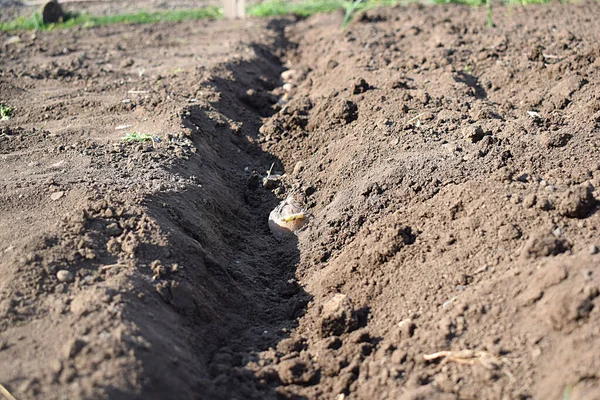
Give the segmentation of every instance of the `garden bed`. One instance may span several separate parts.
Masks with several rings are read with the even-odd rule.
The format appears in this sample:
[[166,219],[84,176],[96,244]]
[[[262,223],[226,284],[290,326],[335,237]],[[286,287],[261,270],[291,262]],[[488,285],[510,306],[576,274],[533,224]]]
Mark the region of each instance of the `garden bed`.
[[[494,27],[488,28],[486,10],[455,5],[435,6],[414,5],[368,11],[342,31],[342,13],[236,21],[195,21],[103,26],[32,33],[0,33],[0,103],[10,107],[10,119],[0,122],[0,383],[18,399],[179,398],[557,398],[582,399],[598,397],[600,276],[598,192],[600,181],[600,52],[597,2],[494,9]],[[308,223],[293,235],[274,237],[268,226],[269,213],[290,195],[303,209]]]

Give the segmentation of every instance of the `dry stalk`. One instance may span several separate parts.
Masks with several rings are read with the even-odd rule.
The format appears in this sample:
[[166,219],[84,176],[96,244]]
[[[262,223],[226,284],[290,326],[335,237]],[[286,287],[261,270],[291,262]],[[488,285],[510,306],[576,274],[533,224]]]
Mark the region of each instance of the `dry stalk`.
[[429,361],[442,358],[450,362],[454,362],[460,364],[472,365],[479,364],[489,370],[500,370],[512,380],[514,380],[514,377],[509,369],[509,361],[505,358],[500,358],[495,356],[490,353],[484,351],[470,350],[462,350],[460,351],[442,351],[426,355],[423,356],[425,360]]
[[16,400],[5,387],[1,384],[0,385],[0,392],[6,399],[11,400]]

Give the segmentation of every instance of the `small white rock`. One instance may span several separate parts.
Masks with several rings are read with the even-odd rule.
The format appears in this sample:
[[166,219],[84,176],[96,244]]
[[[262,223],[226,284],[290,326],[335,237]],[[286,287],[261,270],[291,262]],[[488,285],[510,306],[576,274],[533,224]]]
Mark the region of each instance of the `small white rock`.
[[65,270],[59,270],[56,275],[57,278],[59,282],[72,282],[74,278],[73,274],[69,271]]
[[296,70],[290,69],[291,70],[287,70],[281,73],[281,77],[284,82],[289,82],[293,80],[296,74]]
[[51,197],[50,195],[51,200],[56,201],[63,197],[65,193],[63,192],[65,191],[59,191],[51,194]]
[[12,44],[19,43],[21,40],[19,36],[10,36],[4,43],[4,45],[7,46]]

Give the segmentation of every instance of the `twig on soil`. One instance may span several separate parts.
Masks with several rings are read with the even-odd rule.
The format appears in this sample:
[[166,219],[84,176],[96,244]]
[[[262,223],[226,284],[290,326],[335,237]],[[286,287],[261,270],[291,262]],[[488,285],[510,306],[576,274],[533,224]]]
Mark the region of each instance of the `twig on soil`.
[[0,385],[0,393],[1,393],[7,398],[5,399],[12,400],[16,400],[5,387],[1,384]]
[[112,268],[119,267],[127,267],[127,265],[123,264],[122,264],[116,263],[118,264],[113,264],[101,266],[99,269],[101,271],[105,271]]
[[484,352],[472,351],[467,350],[467,351],[454,352],[452,351],[442,351],[423,356],[425,360],[429,361],[434,360],[440,358],[444,358],[450,361],[456,362],[462,364],[474,365],[477,361],[477,358],[481,355],[477,353],[482,353]]
[[507,359],[503,358],[499,358],[485,351],[469,350],[463,350],[459,351],[442,351],[422,356],[425,360],[429,361],[442,358],[450,362],[454,362],[460,364],[472,365],[479,364],[489,370],[500,370],[509,377],[509,379],[514,380],[514,377],[508,369],[509,363]]
[[421,113],[407,121],[407,123],[412,123],[414,121],[418,119],[426,113]]
[[457,296],[454,296],[442,304],[442,308],[445,308],[454,302],[457,298]]

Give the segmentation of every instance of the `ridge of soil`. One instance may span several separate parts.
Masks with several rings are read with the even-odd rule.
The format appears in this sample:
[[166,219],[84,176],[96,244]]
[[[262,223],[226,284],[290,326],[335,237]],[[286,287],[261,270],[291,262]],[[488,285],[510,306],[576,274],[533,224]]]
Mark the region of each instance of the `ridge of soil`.
[[[340,31],[341,14],[322,15],[299,21],[288,19],[116,26],[22,35],[21,41],[0,47],[0,100],[16,109],[14,119],[0,122],[0,276],[0,380],[18,399],[41,398],[308,398],[547,398],[592,399],[600,396],[598,230],[600,99],[599,3],[585,3],[495,10],[493,30],[485,28],[485,10],[457,6],[427,7],[415,5],[368,11],[346,31]],[[280,242],[270,234],[266,218],[279,201],[291,195],[311,214],[308,226]],[[128,131],[151,134],[157,140],[126,144],[119,138]],[[284,175],[274,189],[261,184],[267,170]]]
[[[210,397],[231,398],[231,380],[218,379],[222,372],[250,361],[250,351],[271,347],[295,325],[294,317],[306,302],[306,296],[294,281],[294,267],[299,259],[294,240],[278,244],[265,225],[269,212],[279,202],[274,194],[251,184],[277,160],[252,143],[262,122],[255,104],[268,105],[260,113],[271,114],[269,99],[283,69],[268,49],[284,48],[283,21],[110,27],[88,31],[44,34],[32,44],[10,47],[3,68],[2,93],[15,110],[14,119],[2,125],[0,138],[3,169],[0,225],[3,257],[0,304],[2,339],[1,376],[18,398],[167,398],[194,398],[198,392]],[[130,131],[150,134],[158,140],[127,144],[119,138]],[[238,379],[252,392],[254,376],[241,370]],[[64,283],[58,280],[61,269],[71,275]]]

